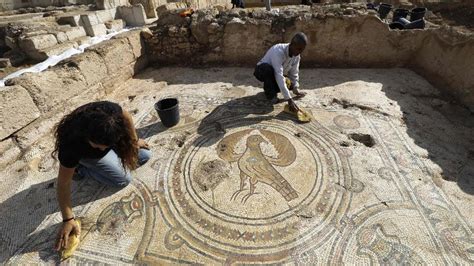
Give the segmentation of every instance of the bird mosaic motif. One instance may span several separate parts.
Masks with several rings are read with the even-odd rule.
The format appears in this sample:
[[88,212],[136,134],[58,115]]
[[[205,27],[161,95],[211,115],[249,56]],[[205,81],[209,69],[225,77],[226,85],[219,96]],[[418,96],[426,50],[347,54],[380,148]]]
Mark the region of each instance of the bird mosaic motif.
[[[240,186],[239,190],[235,191],[231,197],[231,200],[235,200],[241,193],[247,190],[245,187],[248,180],[250,185],[249,192],[240,199],[244,203],[254,194],[257,184],[263,183],[271,187],[281,195],[287,202],[298,198],[298,193],[284,177],[276,170],[274,166],[279,166],[283,167],[291,165],[296,159],[296,150],[289,140],[283,135],[266,130],[260,129],[257,131],[261,134],[252,133],[253,129],[248,129],[228,135],[218,144],[217,149],[218,156],[222,159],[230,163],[237,162],[240,172]],[[267,155],[262,151],[261,144],[271,144],[278,154],[276,157]],[[246,140],[246,150],[242,153],[236,153],[236,146],[239,141],[249,135]]]

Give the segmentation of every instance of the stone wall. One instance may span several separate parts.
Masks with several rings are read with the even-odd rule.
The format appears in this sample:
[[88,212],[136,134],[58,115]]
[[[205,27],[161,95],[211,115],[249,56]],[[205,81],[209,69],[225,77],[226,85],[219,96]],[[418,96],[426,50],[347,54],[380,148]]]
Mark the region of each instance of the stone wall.
[[84,53],[63,61],[58,65],[40,73],[27,73],[18,78],[7,81],[7,86],[0,89],[0,154],[2,154],[0,161],[0,168],[20,157],[22,153],[46,136],[52,137],[51,130],[63,115],[83,104],[104,97],[125,81],[129,79],[136,73],[146,67],[147,61],[144,50],[144,44],[140,36],[140,30],[136,30],[117,35],[112,39],[88,48]]
[[209,64],[254,66],[269,47],[275,43],[289,41],[294,32],[303,31],[309,36],[310,43],[303,54],[302,67],[318,66],[325,67],[353,67],[374,68],[407,67],[422,75],[441,90],[454,96],[464,104],[474,108],[474,57],[470,56],[474,54],[474,35],[454,32],[448,28],[432,26],[426,30],[392,31],[372,12],[368,12],[360,5],[347,5],[346,8],[319,7],[315,8],[303,7],[284,8],[279,14],[256,10],[233,9],[229,11],[199,10],[189,18],[181,18],[171,11],[160,17],[156,27],[152,27],[153,35],[146,40],[148,50],[154,61],[163,64],[198,65]]
[[0,0],[0,11],[17,10],[15,9],[24,8],[46,7],[53,6],[63,6],[67,5],[86,4],[90,4],[94,2],[93,0]]

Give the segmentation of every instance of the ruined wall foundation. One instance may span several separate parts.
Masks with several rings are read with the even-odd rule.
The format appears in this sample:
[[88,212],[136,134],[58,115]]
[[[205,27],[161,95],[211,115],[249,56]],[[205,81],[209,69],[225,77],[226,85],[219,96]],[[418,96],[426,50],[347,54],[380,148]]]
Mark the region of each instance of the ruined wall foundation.
[[310,43],[303,54],[302,67],[336,67],[377,68],[407,67],[420,74],[447,94],[451,95],[467,106],[474,108],[474,57],[468,55],[474,55],[474,34],[460,33],[446,28],[432,25],[425,30],[393,31],[372,12],[368,12],[361,6],[354,5],[337,11],[322,8],[298,7],[287,8],[279,13],[270,13],[263,10],[250,10],[236,9],[226,12],[220,12],[214,9],[206,10],[199,10],[189,18],[181,18],[171,13],[159,19],[156,27],[150,28],[153,32],[146,41],[148,52],[152,55],[152,59],[160,64],[200,65],[207,64],[254,66],[271,45],[280,42],[287,42],[295,32],[302,31],[308,35]]
[[81,105],[91,101],[103,98],[124,82],[146,67],[147,63],[143,42],[140,36],[140,30],[135,30],[117,35],[112,39],[88,48],[85,52],[63,61],[58,65],[40,73],[27,73],[19,77],[7,81],[6,87],[0,88],[0,118],[2,126],[0,130],[0,153],[5,155],[0,158],[0,168],[16,159],[33,144],[37,143],[46,136],[51,137],[51,130],[58,121],[67,113]]
[[45,136],[49,136],[52,128],[64,114],[89,101],[103,98],[150,63],[158,67],[171,65],[194,66],[254,66],[270,46],[276,43],[288,41],[295,32],[303,31],[310,37],[310,43],[303,54],[302,67],[357,68],[381,68],[406,67],[420,74],[446,94],[474,110],[474,67],[474,36],[470,33],[460,33],[444,27],[430,26],[426,30],[392,31],[374,13],[368,12],[360,5],[347,5],[342,9],[299,7],[288,7],[276,12],[267,12],[262,9],[248,10],[240,9],[224,10],[217,8],[198,10],[190,17],[179,17],[180,10],[162,10],[158,22],[148,30],[136,30],[118,35],[110,40],[89,48],[84,53],[63,61],[58,65],[40,73],[24,75],[8,81],[6,87],[0,89],[1,108],[0,151],[3,155],[0,161],[0,167],[17,159],[34,144],[38,144]]

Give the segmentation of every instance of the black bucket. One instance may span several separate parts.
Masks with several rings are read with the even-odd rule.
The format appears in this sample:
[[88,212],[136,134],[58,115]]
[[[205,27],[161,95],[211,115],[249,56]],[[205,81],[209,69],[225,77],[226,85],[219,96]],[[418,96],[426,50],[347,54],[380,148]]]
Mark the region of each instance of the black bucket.
[[427,10],[425,7],[418,7],[413,9],[412,8],[410,15],[410,21],[415,21],[424,18],[425,14]]
[[393,22],[389,24],[389,28],[392,29],[396,29],[401,30],[405,29],[405,27],[402,23],[398,22]]
[[425,27],[425,23],[424,19],[419,19],[417,20],[405,25],[405,29],[424,29]]
[[378,9],[378,12],[381,19],[385,19],[392,8],[392,5],[384,3],[381,3]]
[[395,9],[393,13],[393,22],[399,21],[398,20],[400,17],[405,18],[408,16],[409,12],[409,10],[405,9],[397,8],[399,9]]
[[407,19],[402,17],[399,17],[396,22],[398,22],[404,25],[404,26],[410,23],[411,22]]
[[155,103],[155,110],[157,111],[162,123],[165,127],[172,127],[179,123],[180,118],[179,111],[179,103],[177,99],[175,98],[165,98]]

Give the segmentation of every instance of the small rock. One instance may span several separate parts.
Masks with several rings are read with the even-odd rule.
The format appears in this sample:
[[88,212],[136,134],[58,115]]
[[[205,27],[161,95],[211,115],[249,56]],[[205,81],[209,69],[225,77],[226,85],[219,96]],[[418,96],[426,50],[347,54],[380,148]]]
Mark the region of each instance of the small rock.
[[0,68],[5,68],[11,66],[11,63],[9,58],[0,58]]
[[145,39],[149,39],[153,37],[153,34],[149,28],[146,28],[142,30],[140,34],[141,34],[141,36]]
[[340,146],[345,147],[349,147],[350,146],[350,142],[346,141],[341,141],[339,144]]

